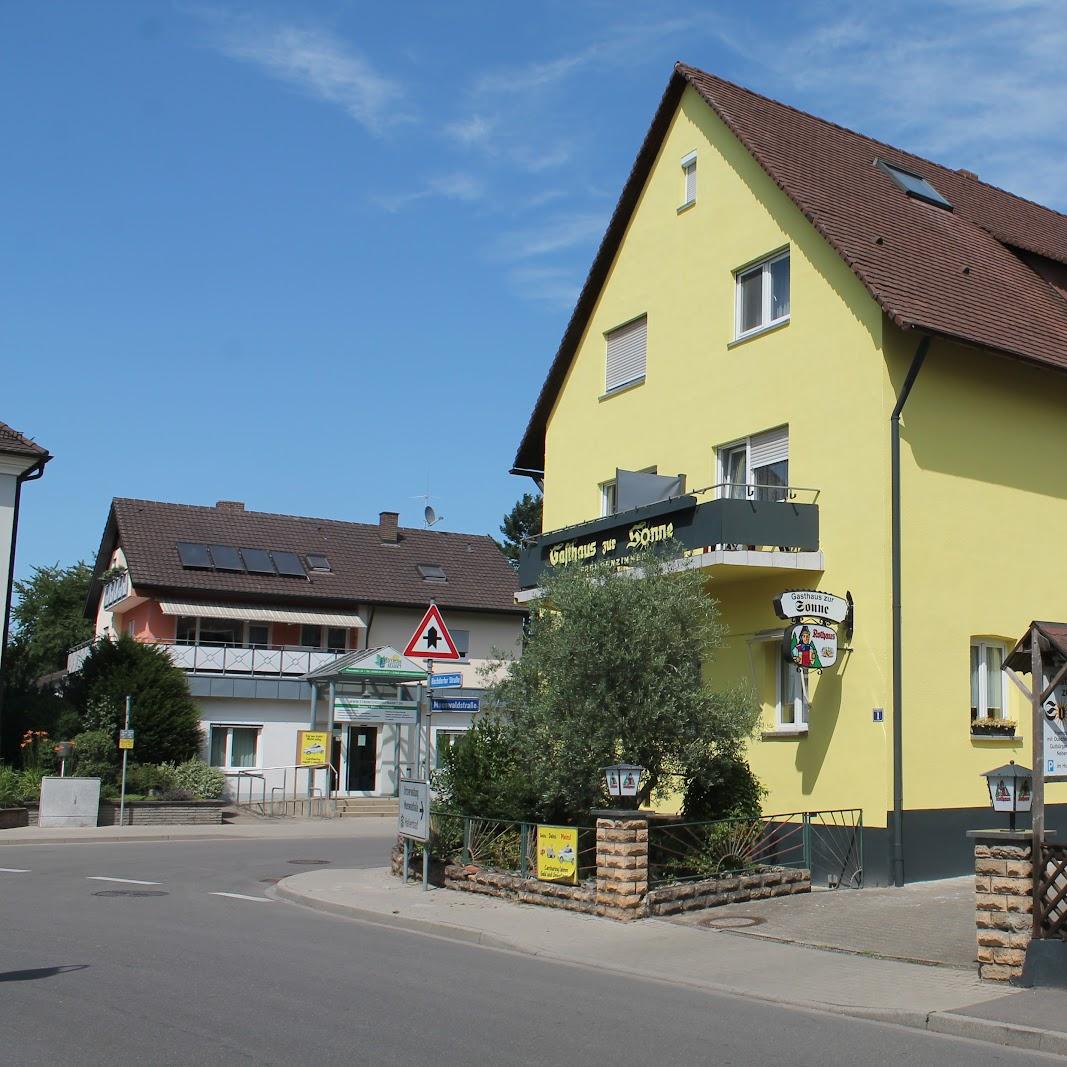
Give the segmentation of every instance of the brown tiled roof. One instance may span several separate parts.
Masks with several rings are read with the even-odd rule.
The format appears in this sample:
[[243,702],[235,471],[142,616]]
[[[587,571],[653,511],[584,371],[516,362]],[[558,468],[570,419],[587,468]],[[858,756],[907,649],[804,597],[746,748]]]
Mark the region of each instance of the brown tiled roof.
[[[744,89],[692,67],[678,64],[628,179],[541,392],[515,459],[516,471],[543,470],[545,431],[549,414],[673,114],[686,86],[691,84],[775,182],[838,253],[898,327],[951,337],[1036,363],[1067,370],[1067,308],[1061,264],[1067,264],[1067,217],[978,180],[973,174],[941,166]],[[954,206],[951,212],[905,195],[887,174],[872,165],[879,158],[923,176]]]
[[[355,606],[356,602],[424,606],[432,599],[444,608],[515,612],[516,575],[490,537],[401,527],[397,543],[383,545],[377,525],[239,510],[233,507],[204,507],[122,498],[114,500],[97,561],[97,575],[105,570],[116,543],[123,547],[134,587],[140,590],[272,604]],[[308,572],[308,579],[183,568],[175,545],[178,541],[224,544],[236,547],[325,554],[332,568],[330,573]],[[440,564],[447,574],[447,583],[427,582],[417,573],[417,564]],[[102,587],[95,581],[87,611],[94,612]]]
[[45,457],[49,456],[47,450],[4,423],[0,421],[0,453]]

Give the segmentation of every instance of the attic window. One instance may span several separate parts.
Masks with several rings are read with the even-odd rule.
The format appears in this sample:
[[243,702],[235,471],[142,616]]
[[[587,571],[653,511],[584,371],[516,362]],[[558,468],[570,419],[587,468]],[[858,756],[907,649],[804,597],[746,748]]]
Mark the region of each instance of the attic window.
[[888,163],[883,160],[879,159],[874,162],[877,167],[889,176],[908,196],[951,211],[953,210],[952,204],[946,199],[923,177],[914,173]]
[[447,582],[447,576],[443,566],[436,564],[417,564],[417,570],[420,575],[425,581],[442,583]]
[[328,557],[322,554],[308,554],[306,557],[307,564],[309,569],[314,572],[331,572],[332,569]]

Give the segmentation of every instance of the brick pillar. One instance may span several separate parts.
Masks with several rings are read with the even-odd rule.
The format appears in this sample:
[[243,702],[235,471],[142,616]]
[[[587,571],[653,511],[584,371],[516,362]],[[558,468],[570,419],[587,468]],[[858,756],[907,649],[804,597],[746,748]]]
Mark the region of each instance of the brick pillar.
[[1033,873],[1030,831],[972,831],[967,835],[975,839],[977,958],[981,978],[1004,981],[1021,976],[1027,947],[1031,941],[1033,902]]
[[633,818],[621,813],[614,813],[612,818],[598,818],[596,823],[597,865],[596,898],[596,914],[623,921],[641,918],[646,914],[646,898],[648,890],[648,822],[636,812]]

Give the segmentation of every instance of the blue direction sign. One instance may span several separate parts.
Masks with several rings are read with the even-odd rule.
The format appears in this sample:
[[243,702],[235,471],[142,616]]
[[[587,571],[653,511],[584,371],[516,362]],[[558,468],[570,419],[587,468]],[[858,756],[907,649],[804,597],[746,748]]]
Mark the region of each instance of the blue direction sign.
[[462,687],[462,675],[459,673],[432,674],[430,681],[430,686],[435,689],[444,688],[455,688]]
[[479,712],[480,701],[476,698],[442,698],[432,700],[432,710],[436,712]]

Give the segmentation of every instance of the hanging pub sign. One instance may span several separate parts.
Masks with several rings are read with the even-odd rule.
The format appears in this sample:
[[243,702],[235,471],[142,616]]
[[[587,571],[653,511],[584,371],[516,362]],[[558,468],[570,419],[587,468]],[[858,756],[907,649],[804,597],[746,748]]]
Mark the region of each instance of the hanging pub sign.
[[1067,780],[1067,685],[1058,685],[1045,701],[1043,705],[1043,731],[1044,735],[1043,768],[1045,780]]
[[814,618],[828,622],[844,623],[852,611],[851,595],[844,598],[826,592],[814,590],[791,590],[781,593],[773,602],[774,609],[779,618],[788,619]]
[[832,628],[816,623],[804,623],[788,627],[785,631],[783,639],[783,658],[805,672],[811,670],[819,671],[834,664],[837,658],[837,634]]

